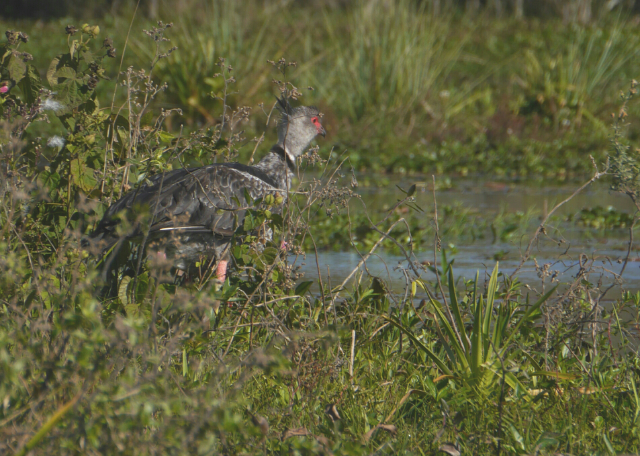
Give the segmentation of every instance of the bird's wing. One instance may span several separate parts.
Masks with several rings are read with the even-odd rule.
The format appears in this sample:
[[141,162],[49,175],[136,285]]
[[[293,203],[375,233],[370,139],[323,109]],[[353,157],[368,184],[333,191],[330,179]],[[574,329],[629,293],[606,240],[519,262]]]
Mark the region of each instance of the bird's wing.
[[[119,220],[118,214],[125,211],[135,217],[136,212],[148,212],[150,216],[150,232],[178,230],[203,231],[211,232],[224,236],[230,236],[235,229],[236,219],[241,223],[248,208],[253,206],[246,201],[245,193],[249,195],[251,200],[262,198],[268,194],[285,193],[275,187],[268,177],[251,167],[232,163],[212,165],[200,168],[175,170],[152,178],[151,185],[145,185],[128,193],[109,208],[92,236],[114,237]],[[139,222],[134,222],[133,235],[140,235]]]

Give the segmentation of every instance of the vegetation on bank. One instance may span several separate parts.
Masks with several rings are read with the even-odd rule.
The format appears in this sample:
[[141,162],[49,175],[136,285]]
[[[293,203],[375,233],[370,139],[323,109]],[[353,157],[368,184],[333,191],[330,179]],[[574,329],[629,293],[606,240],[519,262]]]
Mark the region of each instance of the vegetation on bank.
[[[221,91],[220,81],[214,77],[218,57],[225,56],[238,77],[237,92],[229,96],[234,105],[252,107],[255,115],[243,128],[260,136],[268,116],[259,107],[273,104],[272,74],[264,62],[282,57],[302,63],[289,76],[316,90],[303,90],[305,103],[321,106],[335,153],[346,151],[356,169],[409,173],[486,174],[506,178],[574,179],[590,174],[589,154],[602,161],[608,148],[609,118],[624,82],[640,74],[638,19],[618,9],[589,25],[565,24],[556,18],[500,19],[487,15],[429,14],[429,2],[352,2],[343,9],[317,5],[270,4],[238,2],[189,0],[178,4],[159,2],[159,17],[171,17],[175,24],[170,43],[179,49],[154,68],[154,79],[166,81],[170,88],[154,101],[155,107],[180,108],[183,115],[174,114],[167,119],[170,132],[176,133],[183,124],[187,131],[214,124],[220,103],[210,95]],[[151,23],[138,14],[131,23],[132,12],[124,5],[120,15],[104,17],[101,35],[113,38],[115,48],[124,52],[124,62],[105,68],[110,81],[101,81],[96,89],[100,99],[111,100],[118,72],[153,57],[156,47],[139,31]],[[73,20],[61,19],[45,22],[1,23],[7,30],[19,27],[33,39],[27,47],[42,75],[48,70],[45,63],[66,41],[56,32]],[[126,92],[118,90],[115,100],[122,101]],[[637,135],[636,120],[629,134]]]
[[[412,188],[405,189],[395,208],[366,227],[378,239],[361,253],[368,258],[380,243],[392,243],[407,259],[400,266],[407,283],[392,291],[383,280],[354,270],[351,283],[320,273],[319,293],[310,293],[311,283],[286,261],[290,255],[322,247],[325,242],[310,222],[314,216],[339,216],[358,202],[355,171],[346,160],[310,150],[304,161],[321,179],[299,177],[298,191],[280,216],[269,210],[252,211],[239,231],[233,253],[235,270],[221,287],[215,286],[209,270],[183,281],[163,262],[146,260],[134,241],[119,266],[117,294],[104,293],[100,261],[81,248],[81,241],[109,203],[150,176],[176,167],[248,156],[265,141],[250,134],[249,126],[262,131],[239,104],[260,79],[234,81],[244,62],[218,59],[210,81],[216,96],[211,122],[194,117],[191,127],[180,128],[163,97],[170,92],[159,76],[171,77],[174,41],[164,41],[179,26],[161,23],[145,31],[153,52],[145,69],[125,67],[117,81],[124,81],[115,103],[104,89],[123,47],[94,25],[67,26],[65,51],[51,53],[42,78],[29,50],[35,38],[13,30],[0,45],[0,117],[1,188],[0,229],[0,452],[10,454],[430,454],[439,451],[449,454],[611,454],[640,452],[640,402],[637,354],[640,294],[624,291],[620,300],[606,302],[610,288],[599,281],[612,267],[621,277],[627,264],[603,264],[596,258],[582,258],[575,280],[558,286],[553,264],[535,265],[541,281],[535,286],[522,285],[514,274],[502,275],[498,264],[469,281],[459,279],[443,252],[446,207],[431,216],[433,263],[417,262],[413,238],[424,240],[426,233],[412,233],[404,214],[419,211]],[[634,81],[617,107],[608,165],[603,155],[580,165],[597,180],[608,171],[616,188],[637,202],[639,161],[622,133],[637,85]],[[350,128],[387,126],[379,138],[397,136],[403,103],[409,103],[404,117],[414,114],[409,91],[399,83],[397,100],[377,100],[383,111],[368,111],[368,101]],[[305,80],[319,60],[296,66],[282,58],[261,69],[270,81]],[[275,241],[259,249],[251,235],[259,227],[272,228]],[[522,258],[527,262],[536,239],[542,235],[553,209],[544,218]],[[445,89],[451,71],[432,81],[432,89]],[[358,105],[344,94],[344,107],[334,100],[336,113]],[[122,223],[146,220],[144,210]],[[421,128],[403,134],[407,142]],[[334,118],[327,101],[326,119]],[[187,78],[202,74],[192,69]]]

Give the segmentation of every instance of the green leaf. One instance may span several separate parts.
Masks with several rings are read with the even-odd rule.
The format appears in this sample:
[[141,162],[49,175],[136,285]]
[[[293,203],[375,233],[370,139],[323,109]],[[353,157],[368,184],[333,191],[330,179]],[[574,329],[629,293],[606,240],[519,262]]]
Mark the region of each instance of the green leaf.
[[466,352],[468,354],[470,347],[469,341],[466,335],[464,323],[462,319],[455,287],[455,282],[453,276],[453,269],[449,267],[448,281],[450,296],[451,307],[453,311],[453,315],[455,320],[456,325]]
[[71,44],[70,50],[69,54],[72,59],[74,55],[74,54],[78,47],[78,40],[73,40]]
[[483,349],[482,326],[482,310],[484,305],[484,301],[481,295],[479,299],[475,304],[474,319],[471,337],[471,351],[470,364],[473,372],[478,372],[479,369],[483,362]]
[[88,64],[92,63],[96,60],[93,54],[89,48],[85,46],[80,53],[81,56],[84,61]]
[[243,228],[245,232],[249,233],[254,228],[255,224],[253,215],[249,213],[247,213],[244,219]]
[[509,423],[509,427],[513,437],[520,447],[520,449],[525,450],[524,440],[520,433],[519,433],[513,425],[513,424]]
[[272,247],[269,247],[265,248],[262,255],[263,255],[264,261],[268,264],[273,264],[273,263],[278,255],[278,251],[276,248]]
[[483,326],[482,330],[483,336],[483,361],[488,360],[492,349],[490,342],[489,334],[492,326],[492,321],[494,310],[495,297],[497,292],[498,286],[497,280],[499,271],[499,263],[497,262],[491,275],[487,291],[486,305],[483,318]]
[[494,324],[492,340],[493,346],[499,350],[502,345],[503,338],[506,330],[511,320],[512,314],[510,307],[508,302],[503,302],[498,309],[498,315]]
[[463,367],[465,369],[469,369],[469,362],[463,346],[459,340],[452,325],[450,323],[442,308],[442,304],[432,299],[431,303],[439,318],[439,321],[445,332],[449,342],[441,335],[441,341],[446,348],[451,347],[456,353],[456,358],[450,354],[449,355],[452,362],[458,361]]
[[414,335],[413,331],[405,327],[400,323],[394,319],[385,315],[381,315],[382,318],[390,323],[395,326],[408,336],[408,337],[415,345],[418,349],[423,351],[427,356],[428,358],[432,360],[441,371],[446,375],[454,376],[451,370],[447,366],[443,360],[441,359],[432,351],[420,340]]
[[139,160],[138,160],[134,158],[127,158],[126,161],[127,162],[134,165],[139,166],[144,166],[144,163]]
[[58,84],[57,79],[55,76],[56,71],[61,58],[62,58],[62,55],[59,55],[54,58],[50,64],[48,70],[47,68],[46,78],[48,82],[51,87]]
[[543,370],[538,371],[534,371],[528,375],[535,376],[541,376],[559,379],[564,380],[573,380],[579,377],[573,374],[560,372],[549,371]]
[[57,84],[63,83],[65,79],[76,79],[76,71],[72,68],[64,66],[55,72],[55,77],[57,81]]
[[165,143],[171,143],[174,139],[175,141],[175,136],[169,133],[163,131],[159,131],[158,134],[160,141],[164,142]]
[[125,306],[129,304],[128,293],[128,288],[129,284],[131,281],[131,277],[127,276],[126,276],[122,278],[118,291],[118,296],[122,304]]
[[57,99],[64,107],[56,113],[59,115],[63,115],[69,113],[86,101],[90,99],[93,91],[86,86],[83,79],[67,79],[62,83],[57,85],[53,89],[58,92]]
[[42,85],[39,73],[37,69],[34,65],[30,64],[26,66],[26,76],[17,84],[22,92],[24,99],[28,104],[33,104],[38,99]]
[[9,79],[16,85],[23,79],[25,75],[27,70],[27,66],[25,62],[21,59],[16,56],[12,54],[7,65],[7,69],[9,73]]
[[188,373],[188,362],[186,348],[183,348],[182,364],[183,366],[183,377],[186,377]]
[[103,122],[104,134],[108,143],[111,144],[114,138],[114,131],[121,129],[125,131],[130,131],[130,125],[128,119],[121,115],[112,114],[110,117]]
[[526,357],[533,366],[534,369],[538,371],[542,371],[542,369],[539,364],[527,351],[523,350],[519,351]]
[[617,453],[607,435],[603,433],[603,439],[607,448],[610,454],[614,456],[618,454]]
[[149,277],[148,273],[146,271],[145,273],[139,274],[137,278],[136,288],[135,293],[135,298],[137,303],[142,303],[147,296],[149,292],[152,281]]
[[65,114],[58,117],[68,131],[72,132],[75,131],[75,127],[76,125],[77,119],[70,114]]
[[93,176],[93,170],[87,167],[85,162],[80,159],[75,159],[70,162],[70,169],[73,183],[84,192],[87,193],[93,189],[97,183],[97,182]]
[[557,446],[561,442],[556,438],[554,434],[547,433],[543,433],[539,438],[535,445],[536,454],[542,449],[552,446]]
[[70,54],[60,54],[55,57],[50,64],[48,69],[46,75],[47,80],[52,88],[63,82],[64,79],[69,78],[69,73],[65,71],[62,76],[63,80],[59,80],[56,73],[63,68],[68,68],[74,70],[74,79],[77,68],[77,63],[71,59]]
[[630,381],[632,386],[633,394],[634,392],[635,408],[635,412],[634,423],[635,423],[640,415],[640,397],[638,393],[638,390],[636,382],[633,376],[631,376]]
[[308,292],[314,282],[312,281],[304,281],[297,285],[297,286],[295,290],[295,295],[302,296]]

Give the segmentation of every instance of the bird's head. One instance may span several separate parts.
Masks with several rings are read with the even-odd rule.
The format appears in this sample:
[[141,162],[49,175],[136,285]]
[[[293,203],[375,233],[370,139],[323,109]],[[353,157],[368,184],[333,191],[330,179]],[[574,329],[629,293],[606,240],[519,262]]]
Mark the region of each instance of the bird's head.
[[284,96],[278,100],[278,107],[282,114],[281,120],[278,126],[278,144],[283,146],[287,154],[294,160],[303,153],[313,139],[318,135],[326,136],[326,132],[320,121],[320,113],[318,109],[314,107],[302,106],[293,108]]

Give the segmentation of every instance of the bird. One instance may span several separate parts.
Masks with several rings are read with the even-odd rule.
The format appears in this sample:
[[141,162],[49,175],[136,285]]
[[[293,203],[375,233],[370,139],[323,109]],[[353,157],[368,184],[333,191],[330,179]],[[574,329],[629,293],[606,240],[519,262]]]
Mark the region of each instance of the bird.
[[[190,274],[203,263],[214,267],[216,279],[221,282],[225,281],[230,257],[230,247],[236,227],[243,225],[244,218],[253,201],[262,200],[268,195],[273,195],[281,208],[287,198],[297,158],[303,154],[311,142],[318,135],[325,137],[326,132],[321,123],[319,110],[312,106],[292,107],[285,95],[277,99],[276,105],[282,114],[277,126],[278,141],[256,165],[247,165],[235,162],[211,164],[195,168],[181,168],[152,176],[147,183],[127,193],[109,207],[88,240],[105,256],[127,240],[141,240],[154,248],[159,259],[170,261],[177,272]],[[134,223],[123,235],[122,215],[139,213],[143,210],[149,212],[150,220],[146,223]]]

